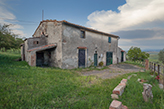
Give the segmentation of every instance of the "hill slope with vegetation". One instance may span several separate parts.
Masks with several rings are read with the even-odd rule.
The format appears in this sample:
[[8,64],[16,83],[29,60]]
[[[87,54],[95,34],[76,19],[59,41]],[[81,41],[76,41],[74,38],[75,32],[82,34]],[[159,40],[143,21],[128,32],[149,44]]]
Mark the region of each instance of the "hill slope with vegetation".
[[[111,97],[112,91],[119,83],[123,78],[127,78],[131,74],[127,74],[111,79],[107,79],[103,80],[94,76],[82,76],[75,72],[75,70],[66,70],[54,68],[50,68],[30,67],[26,62],[22,61],[13,61],[21,56],[20,54],[8,53],[4,52],[0,52],[0,75],[1,79],[0,80],[0,108],[7,108],[11,109],[16,108],[59,108],[88,109],[92,108],[99,109],[107,109],[112,101]],[[152,108],[157,109],[164,108],[164,92],[157,87],[157,82],[154,78],[150,76],[149,72],[142,73],[138,72],[136,77],[132,77],[128,82],[127,86],[123,94],[119,99],[125,105],[130,109],[148,109]],[[154,97],[153,100],[153,104],[149,103],[145,103],[142,96],[143,86],[137,80],[138,78],[142,78],[146,80],[153,85],[153,89],[152,87]]]

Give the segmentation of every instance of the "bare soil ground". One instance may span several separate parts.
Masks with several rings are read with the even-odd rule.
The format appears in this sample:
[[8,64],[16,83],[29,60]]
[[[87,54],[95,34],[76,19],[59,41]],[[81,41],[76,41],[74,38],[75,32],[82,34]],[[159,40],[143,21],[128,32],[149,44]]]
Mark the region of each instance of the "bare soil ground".
[[122,75],[128,73],[137,72],[141,71],[142,73],[144,70],[144,68],[138,67],[139,66],[128,64],[122,63],[120,64],[111,65],[110,64],[109,69],[100,70],[98,71],[99,70],[87,71],[81,72],[81,74],[85,76],[94,75],[98,77],[104,79],[108,79],[116,77],[114,76]]

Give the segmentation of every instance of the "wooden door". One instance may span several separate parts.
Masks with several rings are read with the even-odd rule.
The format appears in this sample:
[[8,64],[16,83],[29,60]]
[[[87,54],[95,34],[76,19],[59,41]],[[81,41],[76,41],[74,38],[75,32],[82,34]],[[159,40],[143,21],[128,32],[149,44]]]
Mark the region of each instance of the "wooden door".
[[97,66],[97,53],[95,53],[94,56],[94,66]]
[[113,53],[111,52],[106,52],[106,64],[107,66],[113,63],[112,60],[113,62],[112,57],[113,59]]
[[79,55],[78,56],[79,60],[78,65],[79,63],[79,67],[85,67],[85,49],[79,49]]

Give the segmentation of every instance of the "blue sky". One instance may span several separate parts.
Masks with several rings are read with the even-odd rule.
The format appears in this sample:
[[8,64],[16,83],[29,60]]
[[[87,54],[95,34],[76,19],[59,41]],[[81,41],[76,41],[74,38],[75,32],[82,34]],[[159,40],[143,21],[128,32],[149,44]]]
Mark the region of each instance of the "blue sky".
[[120,36],[119,46],[125,50],[128,50],[131,46],[135,46],[139,47],[143,50],[146,49],[163,49],[164,47],[164,7],[164,0],[105,0],[81,0],[83,1],[77,0],[0,0],[0,23],[13,24],[11,28],[15,34],[19,34],[22,37],[32,37],[32,35],[42,19],[42,10],[44,10],[44,19],[61,20],[65,20],[69,22],[89,27],[105,32],[114,34]]

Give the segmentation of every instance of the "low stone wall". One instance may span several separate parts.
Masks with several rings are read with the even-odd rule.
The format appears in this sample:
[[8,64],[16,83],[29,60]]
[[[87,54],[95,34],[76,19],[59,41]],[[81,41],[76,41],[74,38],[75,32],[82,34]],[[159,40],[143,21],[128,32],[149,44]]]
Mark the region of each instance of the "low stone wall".
[[114,99],[110,105],[109,109],[128,109],[128,107],[122,104],[122,102],[115,100]]
[[111,94],[112,99],[114,99],[111,104],[110,105],[109,109],[128,109],[128,107],[123,105],[122,102],[115,100],[115,99],[119,99],[119,95],[120,97],[123,93],[127,83],[127,79],[122,79],[120,83],[114,88],[113,93],[114,94]]

